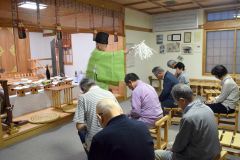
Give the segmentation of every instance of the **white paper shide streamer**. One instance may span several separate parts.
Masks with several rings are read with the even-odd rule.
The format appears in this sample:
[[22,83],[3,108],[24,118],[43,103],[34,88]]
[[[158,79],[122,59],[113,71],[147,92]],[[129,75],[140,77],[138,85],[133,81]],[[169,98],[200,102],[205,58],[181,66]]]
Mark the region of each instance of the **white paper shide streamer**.
[[143,40],[142,42],[136,45],[135,45],[128,50],[127,54],[134,54],[136,56],[138,55],[142,61],[143,60],[150,58],[155,52],[156,54],[156,51],[155,51],[151,48],[147,46],[144,42]]

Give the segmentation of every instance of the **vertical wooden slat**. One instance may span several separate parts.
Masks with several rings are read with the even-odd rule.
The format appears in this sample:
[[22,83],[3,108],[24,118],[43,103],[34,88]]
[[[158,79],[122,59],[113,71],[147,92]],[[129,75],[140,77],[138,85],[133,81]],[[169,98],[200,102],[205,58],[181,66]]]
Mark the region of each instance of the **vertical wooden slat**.
[[204,30],[202,44],[203,42],[202,47],[203,45],[202,50],[202,74],[203,76],[206,72],[206,37],[207,31]]
[[234,56],[233,69],[233,75],[237,74],[236,73],[236,54],[237,48],[236,50],[237,44],[237,31],[235,28],[234,33],[234,48],[233,53],[234,51]]

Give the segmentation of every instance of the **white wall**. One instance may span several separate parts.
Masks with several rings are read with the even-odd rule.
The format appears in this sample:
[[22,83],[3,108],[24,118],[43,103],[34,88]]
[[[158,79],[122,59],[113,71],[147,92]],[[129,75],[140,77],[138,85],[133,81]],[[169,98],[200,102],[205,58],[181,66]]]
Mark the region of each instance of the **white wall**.
[[[125,24],[128,25],[146,28],[152,28],[152,16],[147,14],[142,13],[134,10],[128,9],[126,9],[125,12]],[[145,82],[149,83],[148,76],[151,75],[151,59],[141,61],[139,57],[130,56],[133,58],[134,58],[134,66],[126,68],[126,72],[129,73],[133,72],[137,74],[141,80],[145,81]],[[136,31],[130,30],[126,30],[126,43],[128,47],[128,44],[138,44],[144,40],[145,40],[145,42],[148,46],[153,47],[153,33],[147,32]],[[126,60],[127,62],[130,61],[127,56]]]
[[94,49],[96,45],[94,41],[93,40],[93,34],[89,33],[80,33],[76,34],[72,34],[71,37],[72,43],[73,61],[73,65],[65,65],[65,74],[72,77],[72,75],[73,77],[76,70],[79,73],[81,70],[84,74],[85,73],[87,68],[88,60],[90,57],[91,53]]
[[[131,61],[134,65],[130,67],[126,66],[126,73],[130,73],[132,72],[137,74],[141,80],[147,83],[149,83],[148,76],[151,75],[152,59],[151,57],[149,60],[145,60],[141,61],[139,57],[131,56],[130,57],[135,59],[133,61],[129,59],[128,60],[129,57],[128,54],[126,58],[127,64]],[[152,27],[152,16],[133,10],[129,9],[125,9],[125,25],[129,25],[139,27],[147,28],[151,29]],[[127,30],[125,31],[126,37],[126,45],[131,44],[138,44],[144,40],[145,40],[145,44],[149,46],[149,47],[153,47],[153,33],[147,32],[135,31],[131,30]],[[130,96],[131,91],[127,90],[127,96]]]
[[[202,40],[203,30],[199,29],[194,29],[196,30],[184,30],[178,31],[162,32],[158,32],[154,33],[154,47],[153,47],[158,53],[157,55],[155,55],[152,61],[153,64],[157,64],[164,68],[166,70],[168,70],[172,72],[176,72],[175,71],[167,67],[167,61],[171,59],[178,61],[180,61],[176,58],[179,56],[183,57],[183,61],[181,61],[185,64],[187,75],[191,78],[201,78],[202,76]],[[166,45],[169,43],[180,43],[180,52],[169,52],[171,53],[166,52]],[[159,54],[159,48],[161,46],[158,44],[156,44],[156,35],[163,35],[163,44],[165,47],[165,54]],[[167,35],[171,35],[169,34],[181,34],[181,41],[167,41]],[[187,45],[191,46],[193,50],[192,54],[187,55],[183,54],[182,53],[182,45]],[[184,32],[191,32],[191,43],[183,43],[184,41]],[[196,34],[200,35],[199,41],[195,41],[195,36]],[[199,50],[196,50],[197,46],[201,46]]]
[[[167,67],[166,62],[171,59],[176,60],[178,56],[182,56],[183,58],[183,63],[184,63],[186,67],[186,71],[189,77],[189,78],[210,79],[216,79],[212,76],[204,76],[202,75],[202,71],[203,65],[202,67],[203,53],[203,38],[204,30],[202,29],[194,29],[192,30],[183,30],[175,31],[159,32],[155,32],[153,35],[153,49],[155,49],[159,54],[159,49],[160,45],[156,43],[156,35],[163,35],[163,43],[165,46],[165,51],[166,49],[166,44],[169,43],[174,43],[174,41],[168,41],[167,40],[167,35],[176,34],[181,34],[181,41],[175,41],[180,43],[180,52],[175,52],[155,55],[151,63],[156,64],[158,64],[163,67],[163,68],[172,72],[176,72],[175,71]],[[193,54],[189,55],[183,55],[181,49],[182,49],[182,45],[188,45],[192,46],[193,50]],[[200,8],[197,13],[198,13],[198,25],[203,25],[205,20],[204,15],[204,11]],[[184,32],[191,32],[191,43],[184,43]],[[196,34],[200,35],[199,39],[196,38]],[[201,48],[197,49],[197,46]]]
[[[51,58],[51,47],[50,43],[54,38],[54,36],[43,37],[43,34],[39,32],[29,32],[30,47],[31,59],[38,59],[47,58]],[[43,66],[47,65],[47,64],[51,66],[52,65],[52,61],[50,60],[41,60],[43,61],[39,61]],[[44,71],[45,70],[41,71],[44,72]]]
[[[126,72],[129,73],[133,72],[137,74],[141,80],[145,81],[145,82],[149,83],[148,76],[151,75],[152,63],[152,58],[151,58],[147,60],[142,60],[137,56],[132,56],[130,57],[134,58],[134,66],[126,68]],[[152,43],[153,45],[152,37],[152,33],[147,32],[143,32],[126,30],[126,44],[133,43],[133,44],[137,44],[144,40],[145,40],[145,44],[152,48],[153,47]],[[130,61],[129,60],[127,55],[126,61]]]
[[43,38],[43,34],[39,32],[29,32],[30,45],[31,57],[32,59],[47,58],[51,58],[51,48],[50,43],[54,38],[54,36],[44,37]]
[[[91,53],[94,49],[95,47],[95,43],[93,40],[93,34],[89,33],[81,33],[77,34],[73,34],[71,35],[72,45],[73,61],[73,65],[65,65],[65,74],[68,76],[73,77],[76,70],[79,73],[81,70],[84,74],[85,72],[87,67],[89,56],[90,58]],[[54,36],[48,37],[43,37],[42,33],[36,32],[30,32],[29,34],[30,40],[30,44],[31,58],[34,59],[47,58],[51,58],[51,48],[50,43],[54,38]],[[45,60],[43,61],[39,61],[44,65],[48,64],[50,65],[52,64],[51,60]]]
[[[169,71],[174,73],[176,71],[167,67],[167,61],[171,59],[177,60],[178,55],[183,57],[183,62],[186,66],[186,70],[190,78],[194,78],[215,79],[211,76],[202,76],[202,61],[203,55],[202,57],[203,37],[203,29],[196,29],[192,30],[181,30],[177,31],[157,32],[153,33],[145,32],[141,32],[129,30],[126,30],[126,43],[138,43],[144,40],[148,46],[154,49],[158,53],[153,55],[150,59],[142,61],[139,60],[139,58],[135,58],[135,66],[133,67],[127,68],[127,72],[133,72],[139,75],[139,76],[143,81],[148,82],[148,75],[152,75],[151,71],[154,66],[160,66]],[[136,11],[130,9],[126,9],[125,15],[126,25],[130,25],[139,27],[152,28],[152,19],[151,15],[149,15]],[[175,43],[172,41],[167,41],[167,35],[172,34],[181,34],[181,41],[177,41],[180,43],[180,52],[175,52],[163,54],[159,54],[159,50],[160,45],[156,43],[156,35],[160,34],[164,35],[163,36],[163,44],[165,45],[168,43]],[[193,54],[189,55],[183,55],[181,51],[182,45],[184,45],[183,41],[184,39],[184,32],[191,32],[191,43],[189,43],[193,49]],[[198,11],[198,25],[202,25],[204,22],[204,12],[201,8]],[[195,40],[195,33],[200,34],[199,41]],[[201,49],[195,50],[196,46],[200,46]],[[166,51],[166,45],[165,48]],[[140,19],[141,16],[141,21]]]
[[139,27],[148,28],[152,28],[152,16],[144,13],[140,12],[130,9],[126,8],[125,11],[125,25],[130,25]]

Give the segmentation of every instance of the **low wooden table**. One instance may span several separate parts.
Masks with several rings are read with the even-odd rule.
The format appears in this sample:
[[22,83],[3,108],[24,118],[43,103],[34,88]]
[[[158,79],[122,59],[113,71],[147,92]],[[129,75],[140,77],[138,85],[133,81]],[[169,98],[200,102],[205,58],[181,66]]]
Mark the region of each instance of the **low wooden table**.
[[[69,105],[73,104],[73,100],[72,91],[73,86],[71,85],[62,85],[64,86],[59,86],[46,89],[47,90],[52,92],[52,107],[59,108],[61,109],[62,104],[68,104]],[[64,91],[64,102],[62,103],[61,102],[61,91]]]

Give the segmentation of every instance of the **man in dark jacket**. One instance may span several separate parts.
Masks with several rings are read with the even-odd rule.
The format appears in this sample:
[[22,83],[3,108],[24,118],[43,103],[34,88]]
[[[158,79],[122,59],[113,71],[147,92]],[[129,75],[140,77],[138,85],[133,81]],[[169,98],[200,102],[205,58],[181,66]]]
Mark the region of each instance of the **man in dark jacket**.
[[159,94],[159,99],[162,107],[166,107],[171,108],[176,107],[176,103],[175,105],[174,102],[172,95],[171,97],[171,91],[174,85],[175,85],[179,83],[177,78],[171,73],[167,71],[166,71],[159,66],[152,68],[152,72],[159,80],[163,80],[163,89],[160,95]]
[[118,103],[110,99],[104,99],[97,104],[96,110],[97,116],[101,125],[104,129],[99,132],[93,137],[92,142],[90,149],[89,156],[89,160],[154,160],[154,154],[153,141],[148,130],[146,126],[143,122],[138,121],[129,119],[126,115],[124,115],[122,110]]

